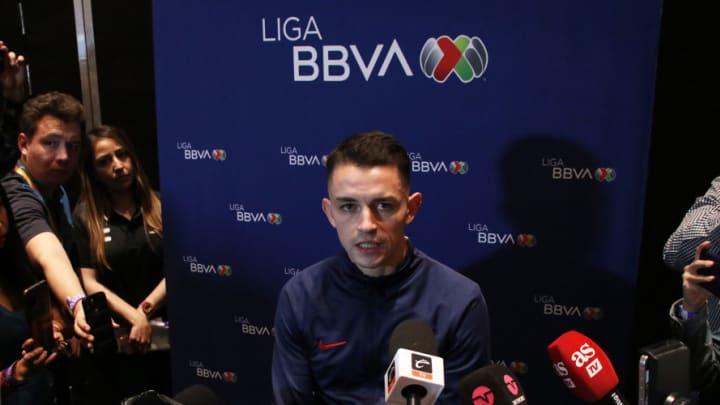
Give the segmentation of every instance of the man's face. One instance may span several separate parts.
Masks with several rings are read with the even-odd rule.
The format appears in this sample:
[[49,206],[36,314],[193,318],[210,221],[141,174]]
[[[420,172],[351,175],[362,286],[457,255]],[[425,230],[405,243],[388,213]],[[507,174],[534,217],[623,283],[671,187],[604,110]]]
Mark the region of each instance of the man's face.
[[18,138],[18,144],[21,154],[21,160],[28,170],[32,178],[36,180],[43,191],[49,191],[66,182],[71,176],[77,167],[81,151],[82,141],[80,124],[76,122],[68,123],[47,114],[41,118],[31,139],[26,134],[21,133]]
[[322,207],[331,225],[336,229],[341,243],[353,263],[369,276],[378,276],[393,273],[402,261],[407,251],[404,229],[414,218],[422,200],[420,192],[409,196],[407,187],[403,185],[397,166],[360,167],[352,164],[341,164],[335,168],[328,183],[329,197],[322,200]]

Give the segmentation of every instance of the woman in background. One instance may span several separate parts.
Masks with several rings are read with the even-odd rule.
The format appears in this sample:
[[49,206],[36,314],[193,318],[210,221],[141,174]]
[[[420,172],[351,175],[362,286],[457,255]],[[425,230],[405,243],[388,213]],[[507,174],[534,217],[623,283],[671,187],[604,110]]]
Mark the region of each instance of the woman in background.
[[152,331],[149,321],[153,316],[165,316],[164,305],[166,294],[166,286],[163,268],[161,205],[159,194],[153,190],[130,141],[121,129],[109,126],[101,126],[89,131],[89,149],[81,171],[81,192],[74,211],[76,234],[79,245],[81,274],[87,294],[103,291],[116,322],[129,331],[120,338],[122,355],[114,355],[109,358],[100,358],[98,364],[114,394],[113,402],[149,389],[169,393],[169,359],[167,353],[159,352],[146,353],[152,341]]

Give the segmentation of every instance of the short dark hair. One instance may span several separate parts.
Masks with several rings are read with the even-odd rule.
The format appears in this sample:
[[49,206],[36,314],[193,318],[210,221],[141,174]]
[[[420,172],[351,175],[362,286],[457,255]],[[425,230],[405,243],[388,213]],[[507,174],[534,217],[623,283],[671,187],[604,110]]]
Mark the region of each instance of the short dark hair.
[[58,92],[51,92],[39,95],[27,101],[23,106],[20,121],[19,130],[31,139],[36,131],[38,124],[43,117],[48,115],[59,119],[67,123],[77,123],[81,125],[81,130],[85,121],[84,116],[84,109],[81,103],[74,97],[64,93]]
[[409,188],[410,184],[411,165],[407,150],[393,135],[379,131],[366,132],[354,134],[341,141],[331,152],[327,157],[326,164],[326,177],[329,182],[336,166],[349,163],[362,167],[389,166],[397,167],[402,181],[403,185]]

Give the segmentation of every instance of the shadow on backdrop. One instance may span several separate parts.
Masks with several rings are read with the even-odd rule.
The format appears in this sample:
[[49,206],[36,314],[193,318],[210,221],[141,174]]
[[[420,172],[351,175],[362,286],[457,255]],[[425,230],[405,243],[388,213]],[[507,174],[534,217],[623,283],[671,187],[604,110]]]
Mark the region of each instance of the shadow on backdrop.
[[[578,145],[556,136],[540,134],[528,136],[510,145],[504,152],[499,161],[502,184],[501,212],[513,235],[529,234],[534,236],[534,246],[521,247],[517,236],[515,245],[505,245],[489,255],[461,270],[480,284],[487,300],[491,318],[493,356],[496,361],[504,361],[516,372],[531,401],[543,403],[580,404],[554,373],[546,351],[548,345],[565,331],[574,329],[590,337],[605,350],[620,376],[622,390],[628,398],[633,386],[622,383],[633,370],[626,369],[630,343],[634,285],[597,264],[599,258],[612,253],[603,251],[605,243],[600,243],[606,236],[605,223],[614,219],[607,206],[609,185],[594,178],[598,163],[589,152]],[[564,168],[574,169],[569,179],[555,178]]]

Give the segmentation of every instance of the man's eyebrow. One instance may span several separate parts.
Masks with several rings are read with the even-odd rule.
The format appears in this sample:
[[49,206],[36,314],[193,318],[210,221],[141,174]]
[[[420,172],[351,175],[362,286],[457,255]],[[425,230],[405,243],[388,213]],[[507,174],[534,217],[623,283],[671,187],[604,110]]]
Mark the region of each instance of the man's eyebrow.
[[[52,138],[50,139],[54,140],[59,139],[57,138],[64,139],[65,138],[65,134],[55,132],[51,132],[42,137],[44,139]],[[66,142],[81,142],[83,138],[79,137],[73,137]]]

